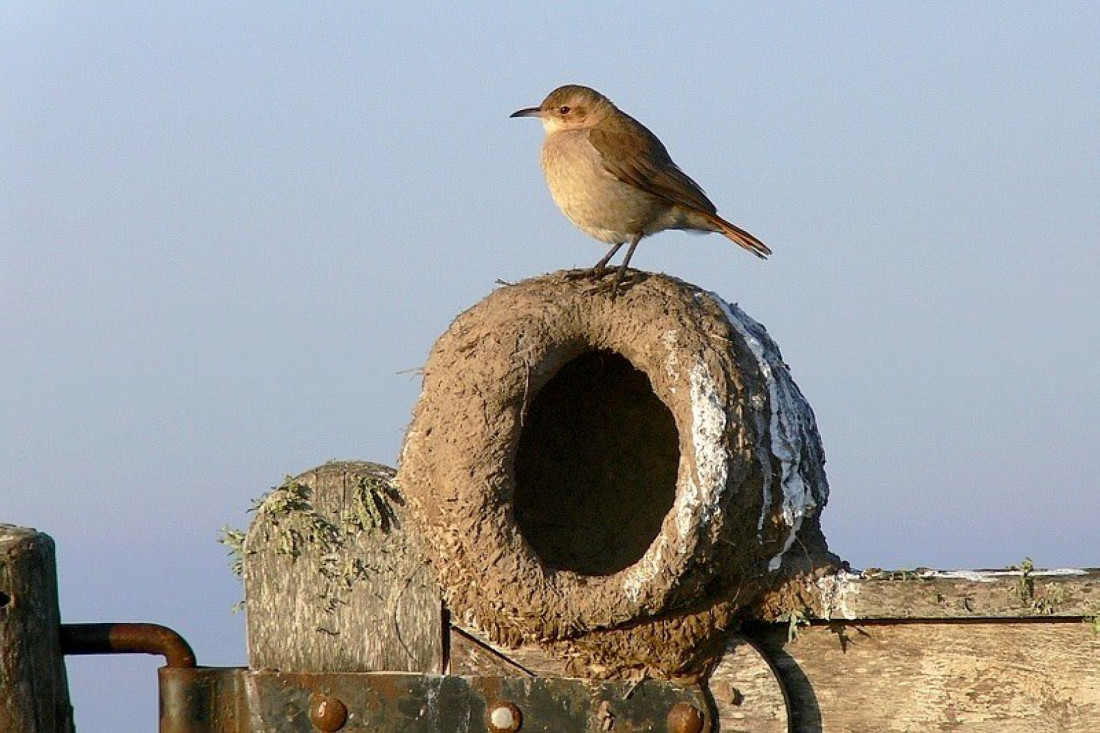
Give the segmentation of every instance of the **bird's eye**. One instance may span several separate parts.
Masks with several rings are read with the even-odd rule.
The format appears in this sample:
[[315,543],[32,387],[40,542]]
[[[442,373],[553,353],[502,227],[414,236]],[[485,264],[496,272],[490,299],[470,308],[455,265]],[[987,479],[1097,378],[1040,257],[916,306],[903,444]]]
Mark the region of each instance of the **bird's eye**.
[[568,114],[571,110],[570,106],[564,105],[559,108],[559,110],[560,114],[564,115]]

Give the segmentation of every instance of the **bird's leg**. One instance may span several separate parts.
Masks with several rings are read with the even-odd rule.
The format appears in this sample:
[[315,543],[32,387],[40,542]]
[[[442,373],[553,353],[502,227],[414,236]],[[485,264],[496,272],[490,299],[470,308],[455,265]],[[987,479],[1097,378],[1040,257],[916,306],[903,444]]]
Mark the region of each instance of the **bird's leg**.
[[622,263],[619,267],[611,287],[611,297],[614,298],[617,294],[619,286],[623,279],[633,254],[638,244],[645,234],[639,231],[633,238]]
[[598,278],[602,277],[604,269],[608,263],[622,246],[623,246],[624,242],[619,242],[614,244],[613,244],[603,258],[592,267],[591,273],[594,278]]

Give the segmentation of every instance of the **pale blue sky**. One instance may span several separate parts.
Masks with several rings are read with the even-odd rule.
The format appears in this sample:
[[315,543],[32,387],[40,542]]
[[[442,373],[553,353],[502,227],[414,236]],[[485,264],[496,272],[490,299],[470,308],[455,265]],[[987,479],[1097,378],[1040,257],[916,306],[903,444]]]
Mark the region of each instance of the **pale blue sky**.
[[[539,125],[507,117],[566,81],[593,85],[652,129],[728,218],[764,239],[776,255],[761,263],[720,237],[666,233],[642,242],[633,264],[693,281],[735,302],[770,330],[818,417],[833,495],[822,520],[832,548],[858,566],[1000,567],[1030,556],[1040,565],[1098,565],[1096,457],[1100,434],[1100,3],[655,4],[514,4],[95,4],[6,3],[0,7],[0,456],[0,521],[36,526],[56,538],[65,621],[139,620],[168,624],[190,639],[202,664],[230,665],[244,662],[243,620],[228,611],[242,593],[215,539],[221,525],[245,526],[249,501],[283,478],[336,457],[393,463],[420,384],[413,371],[454,316],[505,281],[594,263],[605,248],[573,228],[553,206],[538,169]],[[77,718],[82,731],[153,730],[156,718],[155,658],[69,660]]]

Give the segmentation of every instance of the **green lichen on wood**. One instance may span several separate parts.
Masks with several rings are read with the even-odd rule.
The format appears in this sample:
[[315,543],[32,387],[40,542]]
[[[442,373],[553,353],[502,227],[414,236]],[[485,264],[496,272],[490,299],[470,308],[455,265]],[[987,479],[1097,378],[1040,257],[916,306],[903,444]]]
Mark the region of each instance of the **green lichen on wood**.
[[[329,612],[346,603],[347,595],[358,581],[368,577],[376,569],[347,549],[358,535],[379,530],[387,534],[399,524],[395,506],[404,505],[404,500],[393,478],[381,473],[358,476],[349,505],[334,518],[318,512],[313,502],[313,488],[300,480],[289,476],[282,483],[252,502],[249,512],[257,514],[256,521],[263,534],[260,539],[263,546],[276,555],[286,556],[293,562],[308,555],[316,565],[316,571],[322,580],[316,584],[317,594]],[[228,548],[231,568],[238,577],[243,577],[244,557],[257,551],[246,547],[246,532],[227,526],[220,531],[219,542]]]
[[[244,559],[247,553],[245,546],[246,531],[232,527],[228,524],[219,529],[218,542],[227,548],[231,570],[238,578],[243,578]],[[273,487],[271,490],[252,500],[247,513],[257,513],[269,497],[281,487]]]
[[227,553],[229,557],[230,568],[233,574],[239,578],[243,577],[243,568],[245,551],[244,544],[246,533],[241,530],[225,525],[219,531],[218,542],[227,548]]
[[323,556],[342,549],[344,537],[341,528],[317,512],[311,502],[312,488],[289,477],[281,486],[273,490],[261,504],[258,515],[264,516],[270,523],[264,540],[274,543],[274,553],[288,556],[294,560],[298,559],[306,547],[319,548]]
[[379,475],[359,476],[355,489],[355,494],[351,507],[341,513],[341,520],[347,527],[362,531],[377,528],[386,533],[390,532],[397,524],[397,516],[393,505],[404,505],[404,500],[398,488],[395,480]]

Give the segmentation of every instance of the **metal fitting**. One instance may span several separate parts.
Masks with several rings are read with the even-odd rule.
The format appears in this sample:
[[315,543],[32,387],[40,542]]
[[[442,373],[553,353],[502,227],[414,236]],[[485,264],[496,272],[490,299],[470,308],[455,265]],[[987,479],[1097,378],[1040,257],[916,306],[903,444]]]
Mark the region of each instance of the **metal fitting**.
[[311,696],[310,703],[310,719],[315,728],[326,733],[332,733],[343,728],[348,718],[348,711],[346,705],[338,698],[320,693],[316,693]]
[[667,716],[667,730],[671,733],[701,733],[705,720],[702,712],[687,702],[681,702],[672,707]]
[[516,705],[507,701],[502,701],[493,704],[488,713],[488,730],[492,733],[514,733],[522,727],[522,713]]

